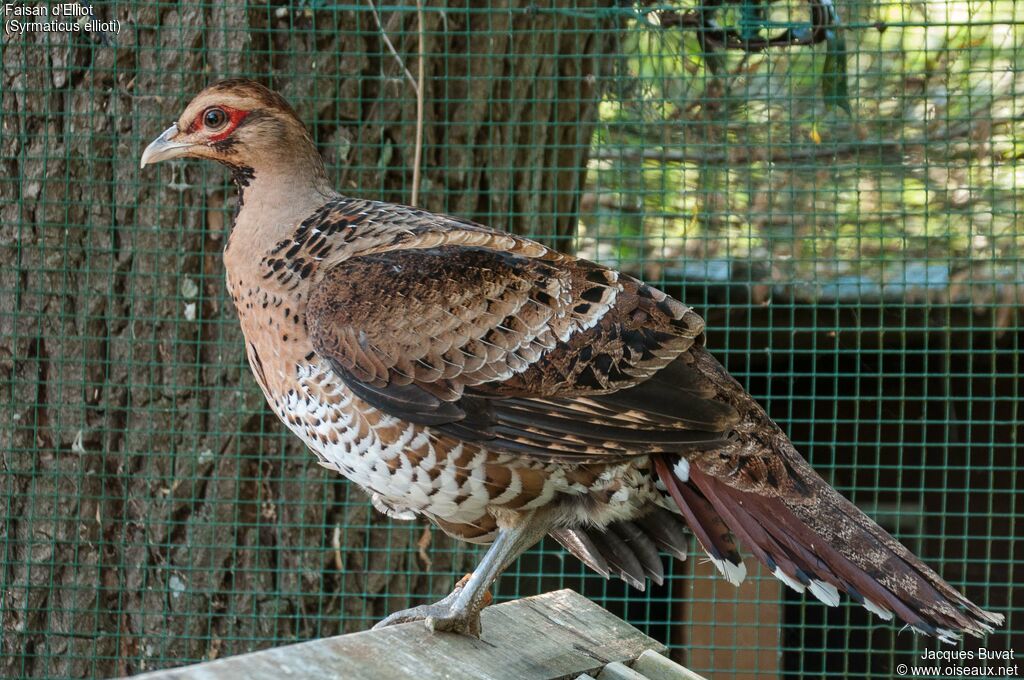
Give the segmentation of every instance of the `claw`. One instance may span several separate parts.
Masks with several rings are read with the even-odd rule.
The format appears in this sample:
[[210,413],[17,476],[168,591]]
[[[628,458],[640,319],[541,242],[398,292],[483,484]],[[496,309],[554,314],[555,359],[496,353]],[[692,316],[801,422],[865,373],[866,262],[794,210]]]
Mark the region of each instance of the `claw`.
[[373,627],[376,630],[389,626],[418,621],[422,621],[431,632],[448,632],[466,635],[479,638],[481,634],[480,612],[469,610],[460,612],[454,611],[454,607],[443,600],[435,604],[418,606],[391,614]]
[[460,594],[471,575],[466,575],[456,586],[452,593],[436,603],[414,607],[391,614],[376,624],[373,629],[379,629],[389,626],[418,621],[422,621],[431,632],[448,632],[480,638],[481,632],[480,611],[492,602],[490,592],[485,592],[478,605],[466,608],[457,606]]

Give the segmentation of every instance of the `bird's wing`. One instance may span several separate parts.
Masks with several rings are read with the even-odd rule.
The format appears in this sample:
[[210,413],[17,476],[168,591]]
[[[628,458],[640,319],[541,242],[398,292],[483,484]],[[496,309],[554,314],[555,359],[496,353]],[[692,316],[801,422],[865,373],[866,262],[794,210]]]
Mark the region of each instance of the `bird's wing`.
[[552,253],[537,257],[483,247],[444,245],[427,248],[405,248],[352,257],[330,267],[311,292],[306,321],[315,348],[361,399],[398,418],[430,426],[460,439],[486,441],[492,449],[576,461],[720,446],[738,417],[732,406],[716,398],[716,388],[695,367],[689,350],[702,340],[703,322],[693,311],[651,287],[595,264]]

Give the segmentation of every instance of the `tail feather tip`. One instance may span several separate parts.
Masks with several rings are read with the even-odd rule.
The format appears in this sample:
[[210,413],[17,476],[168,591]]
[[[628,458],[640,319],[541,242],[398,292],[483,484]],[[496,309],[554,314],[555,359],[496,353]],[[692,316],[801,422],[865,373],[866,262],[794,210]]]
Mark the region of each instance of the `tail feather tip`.
[[832,607],[838,606],[840,602],[839,590],[833,585],[817,579],[812,579],[810,586],[807,587],[813,595],[820,601],[826,605]]
[[958,644],[962,636],[956,632],[945,629],[938,629],[938,638],[942,643],[953,645]]
[[721,575],[731,584],[738,587],[743,583],[747,575],[747,571],[745,563],[741,561],[734,563],[726,559],[717,558],[709,554],[709,558]]
[[680,457],[678,461],[673,467],[673,474],[678,480],[684,483],[688,482],[690,474],[690,465],[688,461],[685,457]]
[[776,566],[775,570],[773,574],[777,579],[781,581],[796,592],[802,594],[805,592],[806,588],[803,584],[784,572],[780,567]]
[[863,603],[864,608],[885,621],[892,621],[894,617],[893,612],[885,608],[871,599],[864,598]]

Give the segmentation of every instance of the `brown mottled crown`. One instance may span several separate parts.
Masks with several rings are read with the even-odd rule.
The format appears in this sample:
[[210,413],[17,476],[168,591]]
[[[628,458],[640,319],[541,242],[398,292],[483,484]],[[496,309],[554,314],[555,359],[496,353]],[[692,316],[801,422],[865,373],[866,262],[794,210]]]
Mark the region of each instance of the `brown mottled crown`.
[[301,120],[293,108],[282,96],[252,79],[238,78],[219,80],[211,84],[197,95],[196,99],[203,98],[207,95],[226,94],[242,99],[250,100],[260,108],[277,110],[289,114],[297,120]]
[[192,128],[196,117],[211,106],[229,107],[236,110],[257,114],[262,119],[272,118],[302,136],[308,135],[298,114],[282,96],[255,81],[246,79],[228,79],[213,83],[201,91],[190,101],[179,118],[178,125],[180,129],[185,130]]

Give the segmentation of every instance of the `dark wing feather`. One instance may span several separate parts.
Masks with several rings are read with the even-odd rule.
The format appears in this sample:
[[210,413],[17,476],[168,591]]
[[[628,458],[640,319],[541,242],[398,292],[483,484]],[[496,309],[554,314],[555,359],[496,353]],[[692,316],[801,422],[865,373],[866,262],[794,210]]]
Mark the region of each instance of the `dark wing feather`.
[[306,321],[315,347],[359,398],[399,418],[429,426],[459,439],[486,441],[491,448],[551,459],[587,460],[704,449],[722,444],[738,416],[731,405],[715,399],[715,389],[694,365],[688,351],[703,333],[703,321],[691,310],[654,289],[594,264],[555,254],[542,258],[478,247],[444,246],[398,250],[350,258],[332,267],[312,291]]

